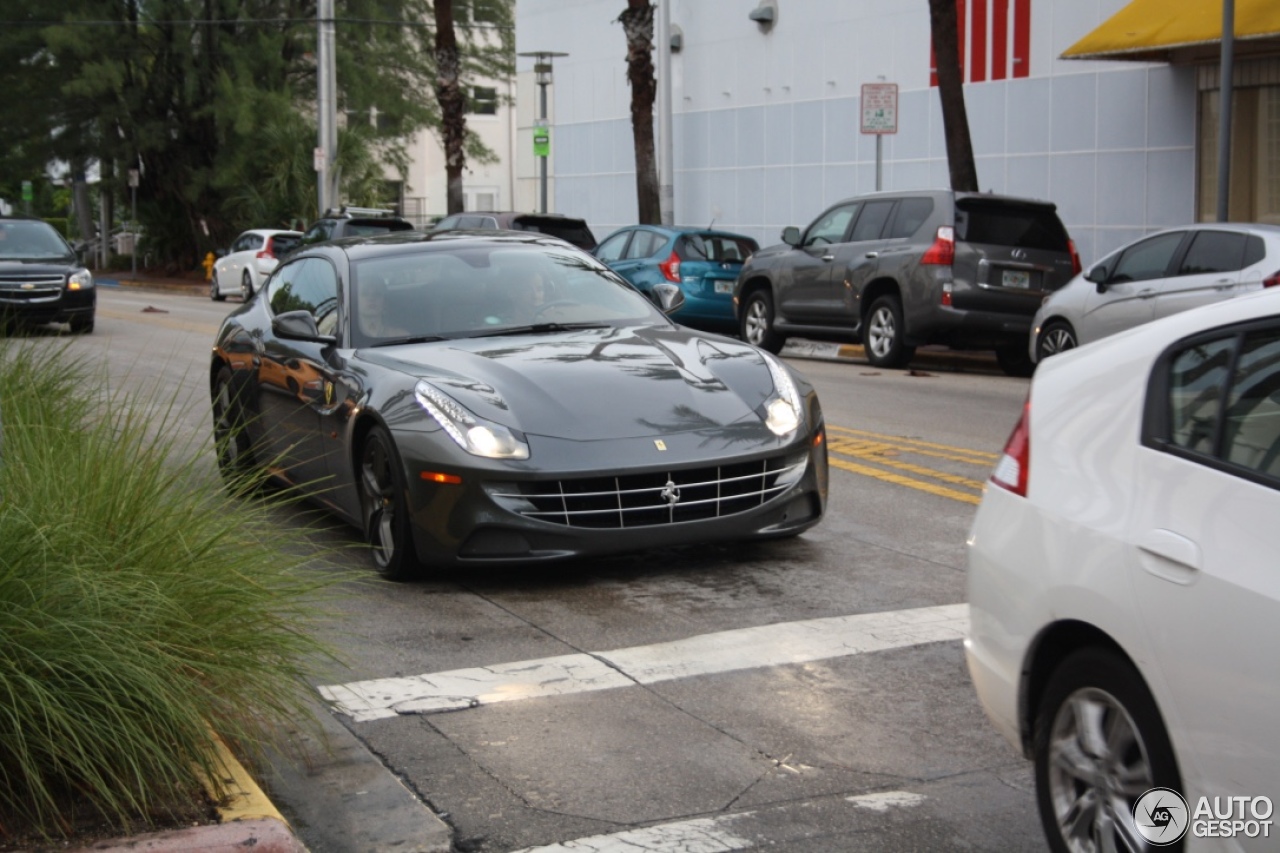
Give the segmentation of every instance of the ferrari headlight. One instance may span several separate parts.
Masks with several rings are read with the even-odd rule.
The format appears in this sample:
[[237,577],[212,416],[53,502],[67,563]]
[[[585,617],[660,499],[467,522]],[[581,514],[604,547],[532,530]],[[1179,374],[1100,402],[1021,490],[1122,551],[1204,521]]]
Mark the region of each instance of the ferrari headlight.
[[787,369],[771,356],[765,354],[765,360],[774,383],[775,393],[765,405],[764,418],[765,424],[775,435],[786,436],[794,432],[801,424],[802,402]]
[[415,395],[418,402],[459,446],[468,452],[481,457],[526,460],[530,455],[528,445],[505,426],[480,418],[443,392],[424,380],[420,380],[415,387]]
[[68,289],[73,291],[78,290],[85,290],[93,287],[93,277],[90,271],[82,268],[71,274],[68,278]]

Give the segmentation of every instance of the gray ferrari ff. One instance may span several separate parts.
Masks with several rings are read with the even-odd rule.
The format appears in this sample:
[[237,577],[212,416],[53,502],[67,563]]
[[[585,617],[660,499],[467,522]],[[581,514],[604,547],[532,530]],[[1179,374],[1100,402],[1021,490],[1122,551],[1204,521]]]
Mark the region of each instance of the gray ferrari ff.
[[[806,380],[775,356],[737,340],[682,328],[595,258],[554,238],[515,232],[414,232],[313,244],[287,258],[254,297],[225,319],[214,344],[209,375],[219,466],[234,483],[268,474],[313,499],[365,532],[378,570],[389,579],[409,579],[422,568],[547,561],[692,543],[794,536],[817,523],[825,511],[828,476],[824,423],[817,396]],[[672,311],[681,298],[675,289],[656,295]]]

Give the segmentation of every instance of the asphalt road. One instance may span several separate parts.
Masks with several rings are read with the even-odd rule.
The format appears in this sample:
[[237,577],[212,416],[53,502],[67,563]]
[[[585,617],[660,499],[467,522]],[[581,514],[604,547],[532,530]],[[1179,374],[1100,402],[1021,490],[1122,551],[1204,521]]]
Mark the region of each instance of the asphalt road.
[[[1028,382],[981,370],[940,370],[922,362],[910,371],[880,371],[860,362],[792,359],[817,386],[828,421],[832,469],[830,511],[821,525],[793,541],[650,552],[553,568],[454,572],[411,584],[378,583],[358,546],[341,552],[340,565],[368,572],[369,582],[349,584],[329,635],[347,664],[317,674],[317,692],[340,703],[331,721],[347,740],[435,811],[457,851],[584,850],[721,851],[764,847],[779,851],[1043,850],[1028,764],[997,736],[978,706],[963,663],[964,538],[982,487],[1025,399]],[[208,435],[206,363],[216,324],[235,305],[189,295],[102,289],[96,333],[65,341],[107,362],[113,386],[184,389],[182,423],[197,442]],[[380,848],[377,842],[354,843],[307,809],[306,773],[281,788],[282,808],[313,853]],[[373,815],[367,788],[324,800]],[[359,545],[354,530],[317,530],[326,545]],[[281,523],[324,523],[320,514],[302,513]]]

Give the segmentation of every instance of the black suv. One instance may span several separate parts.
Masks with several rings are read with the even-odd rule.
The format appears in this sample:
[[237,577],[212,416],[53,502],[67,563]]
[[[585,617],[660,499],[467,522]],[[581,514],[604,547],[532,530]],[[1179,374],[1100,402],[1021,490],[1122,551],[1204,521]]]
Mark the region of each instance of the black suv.
[[92,274],[82,263],[76,252],[53,226],[39,219],[0,216],[0,319],[7,331],[21,324],[68,323],[73,333],[89,333],[95,328],[96,292]]
[[595,237],[583,219],[556,214],[485,211],[475,211],[449,215],[432,227],[431,231],[460,230],[506,230],[535,232],[559,238],[585,251],[592,251],[597,245]]
[[908,363],[918,345],[942,344],[961,349],[994,349],[1002,369],[1010,375],[1029,376],[1034,367],[1027,352],[1032,319],[1046,293],[1063,286],[1081,268],[1075,249],[1052,203],[999,195],[928,190],[876,194],[843,200],[827,210],[803,231],[791,226],[782,231],[783,244],[756,252],[742,268],[735,289],[735,309],[743,339],[776,353],[789,335],[824,340],[862,341],[869,363],[881,367],[899,367]]
[[374,208],[344,207],[339,209],[326,211],[325,215],[310,225],[302,236],[300,245],[304,246],[350,236],[368,236],[397,231],[407,231],[414,230],[413,224],[390,211]]

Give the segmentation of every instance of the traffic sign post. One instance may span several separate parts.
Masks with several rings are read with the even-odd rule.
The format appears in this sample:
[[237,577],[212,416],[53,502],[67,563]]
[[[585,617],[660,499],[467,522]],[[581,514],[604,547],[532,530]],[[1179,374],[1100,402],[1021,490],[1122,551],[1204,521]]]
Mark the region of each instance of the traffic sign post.
[[876,191],[882,190],[882,141],[884,134],[897,134],[898,85],[894,83],[875,83],[861,85],[861,133],[866,134],[874,134],[876,138]]

